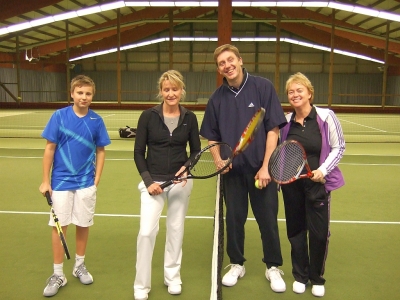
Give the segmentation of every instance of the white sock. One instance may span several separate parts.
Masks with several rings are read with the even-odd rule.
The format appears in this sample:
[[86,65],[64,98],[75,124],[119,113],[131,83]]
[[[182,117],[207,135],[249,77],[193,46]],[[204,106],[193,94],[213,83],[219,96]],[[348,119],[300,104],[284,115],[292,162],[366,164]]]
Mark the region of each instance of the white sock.
[[54,264],[53,266],[54,270],[54,274],[59,275],[57,276],[62,276],[64,275],[63,270],[63,263],[59,264]]
[[84,261],[85,255],[81,256],[76,254],[75,261],[75,267],[77,267],[81,265],[83,262],[84,264]]

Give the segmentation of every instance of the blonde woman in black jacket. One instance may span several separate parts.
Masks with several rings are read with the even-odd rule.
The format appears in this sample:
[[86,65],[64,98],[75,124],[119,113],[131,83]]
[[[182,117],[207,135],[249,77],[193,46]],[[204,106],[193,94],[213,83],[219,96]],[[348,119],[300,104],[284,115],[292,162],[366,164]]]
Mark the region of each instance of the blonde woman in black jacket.
[[[189,159],[194,157],[200,150],[201,146],[197,118],[195,114],[181,106],[180,102],[185,96],[185,86],[182,75],[178,71],[170,70],[162,74],[158,82],[159,92],[158,97],[162,99],[162,103],[143,112],[139,118],[136,135],[134,151],[134,160],[142,179],[138,186],[141,195],[140,228],[137,240],[137,251],[136,274],[134,285],[134,300],[148,299],[151,288],[151,264],[155,242],[159,229],[159,221],[165,202],[168,206],[166,224],[167,228],[165,252],[164,257],[164,283],[168,288],[168,292],[175,295],[181,293],[182,285],[180,273],[182,254],[182,245],[184,230],[184,222],[193,185],[192,180],[178,182],[162,190],[160,184],[171,179],[185,169]],[[189,144],[190,152],[189,158],[186,150],[187,144]]]

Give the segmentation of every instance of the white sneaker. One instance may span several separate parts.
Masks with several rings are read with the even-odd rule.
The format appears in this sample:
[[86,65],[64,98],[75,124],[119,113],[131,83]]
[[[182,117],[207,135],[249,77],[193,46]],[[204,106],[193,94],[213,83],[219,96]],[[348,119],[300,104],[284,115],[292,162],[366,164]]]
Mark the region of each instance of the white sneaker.
[[84,263],[83,263],[77,267],[74,267],[73,272],[72,271],[73,276],[79,278],[81,283],[86,285],[89,284],[93,283],[93,277],[88,271]]
[[178,285],[172,285],[168,286],[168,293],[172,295],[177,295],[181,294],[182,289],[181,284],[176,284]]
[[306,288],[306,284],[300,283],[302,282],[295,281],[293,284],[293,292],[299,294],[301,294],[305,292]]
[[237,282],[238,279],[243,277],[245,274],[245,267],[241,265],[237,264],[231,264],[224,268],[231,266],[231,268],[224,276],[222,280],[222,284],[226,286],[234,286]]
[[137,300],[147,300],[148,298],[148,293],[147,293],[143,291],[135,291],[134,294],[134,299]]
[[324,285],[313,285],[312,288],[312,294],[317,297],[323,297],[325,293],[325,289]]
[[166,281],[164,281],[164,285],[168,287],[168,293],[172,295],[177,295],[181,294],[182,290],[182,284],[176,284],[168,285]]
[[283,271],[275,267],[270,267],[272,268],[267,268],[265,274],[266,277],[270,282],[271,289],[275,292],[284,292],[286,289],[286,285],[281,276],[282,275],[284,275]]
[[44,296],[49,297],[53,296],[58,293],[59,288],[65,286],[67,282],[67,280],[65,276],[63,275],[61,276],[54,274],[50,277],[49,277],[46,283],[46,286],[43,293]]

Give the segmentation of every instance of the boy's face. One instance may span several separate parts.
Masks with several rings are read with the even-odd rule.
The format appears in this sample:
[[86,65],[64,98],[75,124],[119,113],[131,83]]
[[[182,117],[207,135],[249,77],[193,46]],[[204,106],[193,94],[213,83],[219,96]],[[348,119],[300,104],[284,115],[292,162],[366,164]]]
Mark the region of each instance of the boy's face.
[[88,108],[92,101],[93,97],[93,87],[88,85],[85,85],[81,86],[76,86],[71,94],[71,96],[74,102],[74,105],[78,108]]

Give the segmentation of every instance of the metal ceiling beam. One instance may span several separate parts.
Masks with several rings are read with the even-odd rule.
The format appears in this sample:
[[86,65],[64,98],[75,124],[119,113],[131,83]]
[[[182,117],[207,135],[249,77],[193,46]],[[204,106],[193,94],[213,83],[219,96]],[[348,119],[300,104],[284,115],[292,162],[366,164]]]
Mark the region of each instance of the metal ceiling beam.
[[[337,35],[348,40],[364,44],[384,50],[386,49],[386,45],[388,42],[388,51],[394,53],[400,54],[400,43],[390,42],[388,40],[384,39],[378,39],[368,36],[362,36],[356,33],[349,32],[347,31],[343,31],[339,29],[335,29],[335,35]],[[320,30],[328,32],[327,28],[315,26]]]
[[[282,29],[307,39],[308,40],[325,46],[330,47],[330,29],[326,31],[317,29],[303,24],[294,24],[282,22]],[[335,48],[352,52],[383,60],[384,56],[384,46],[377,50],[361,44],[362,42],[358,42],[340,37],[335,40]],[[282,11],[287,18],[296,18],[302,16],[304,19],[308,17],[312,20],[319,20],[327,25],[331,23],[330,17],[326,17],[321,15],[315,16],[312,12],[305,9],[299,9],[283,9]],[[248,15],[255,18],[276,19],[276,15],[259,9],[247,8],[239,8]],[[400,58],[390,55],[389,60],[389,64],[400,64]],[[352,26],[344,22],[336,20],[334,26],[338,25],[345,28],[351,28]],[[391,42],[390,48],[397,49],[398,46]],[[359,28],[352,28],[362,32],[365,29]],[[376,39],[376,45],[380,44],[381,39]],[[364,36],[360,35],[358,40],[362,40]],[[329,31],[329,35],[325,33]],[[367,44],[365,39],[364,42]]]
[[[100,32],[101,33],[93,33],[77,38],[70,38],[70,42],[71,48],[82,45],[75,56],[79,56],[90,53],[107,49],[117,45],[113,40],[116,39],[117,32],[114,20],[109,22],[95,26],[97,30],[112,27],[112,29]],[[121,27],[121,44],[122,46],[134,43],[136,41],[140,40],[169,28],[168,21],[164,24],[146,24],[139,27],[137,25],[132,28],[132,25],[128,27]],[[168,8],[152,11],[148,10],[130,17],[126,16],[121,18],[121,22],[128,23],[128,24],[134,21],[143,20],[143,18],[161,18],[167,13],[168,15]],[[53,43],[49,43],[40,47],[40,53],[44,55],[64,50],[65,48],[65,42],[64,40]],[[209,8],[199,8],[175,14],[178,19],[189,18],[193,18],[210,10]],[[140,35],[133,34],[136,38],[132,40],[132,31],[140,31]],[[71,52],[71,58],[74,58],[74,49]],[[160,30],[153,32],[153,28],[157,28],[157,26]],[[181,24],[174,21],[174,25]],[[107,41],[99,40],[107,38]],[[93,28],[89,28],[91,31]],[[53,59],[57,59],[54,56]]]
[[59,0],[36,0],[32,1],[22,0],[13,0],[11,1],[2,1],[1,5],[0,16],[0,22],[7,19],[23,14],[55,4],[61,1]]

